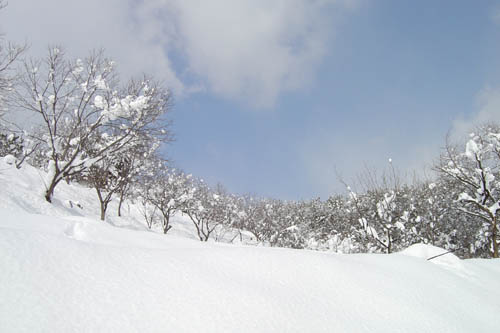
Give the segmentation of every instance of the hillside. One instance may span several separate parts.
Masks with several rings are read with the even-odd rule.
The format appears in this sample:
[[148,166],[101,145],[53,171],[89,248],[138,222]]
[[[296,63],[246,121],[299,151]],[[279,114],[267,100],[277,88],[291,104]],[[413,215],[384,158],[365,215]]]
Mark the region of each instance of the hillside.
[[3,158],[0,164],[0,332],[497,332],[500,325],[500,291],[498,287],[500,260],[461,260],[450,253],[430,261],[424,259],[444,251],[430,246],[416,245],[400,253],[389,255],[372,254],[342,255],[334,253],[234,245],[212,242],[204,243],[197,241],[187,220],[179,215],[174,222],[173,228],[167,236],[144,227],[138,207],[128,202],[123,218],[115,217],[115,206],[111,206],[108,221],[99,221],[99,210],[92,190],[76,185],[61,184],[56,190],[54,204],[47,204],[42,197],[44,173],[27,165],[18,171]]

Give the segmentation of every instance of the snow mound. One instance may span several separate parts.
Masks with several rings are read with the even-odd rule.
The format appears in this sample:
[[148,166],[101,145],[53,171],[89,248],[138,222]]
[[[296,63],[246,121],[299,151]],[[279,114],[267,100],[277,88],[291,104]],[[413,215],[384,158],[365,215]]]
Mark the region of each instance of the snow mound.
[[439,247],[428,244],[421,243],[417,243],[400,252],[400,254],[423,259],[427,260],[432,263],[452,268],[462,268],[462,264],[460,259],[455,255],[447,250]]
[[69,237],[74,239],[84,241],[87,234],[85,231],[84,226],[82,222],[76,222],[76,223],[72,225],[65,230],[65,234]]
[[8,165],[12,165],[15,164],[16,160],[16,158],[12,155],[6,155],[6,156],[2,158],[4,163]]

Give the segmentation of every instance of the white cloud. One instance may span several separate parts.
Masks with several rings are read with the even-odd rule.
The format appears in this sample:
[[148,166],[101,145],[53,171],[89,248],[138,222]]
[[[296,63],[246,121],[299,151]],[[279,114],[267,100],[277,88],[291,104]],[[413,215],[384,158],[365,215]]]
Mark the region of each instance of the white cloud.
[[479,92],[477,99],[478,111],[467,116],[463,115],[454,120],[451,131],[452,139],[457,140],[465,138],[470,131],[475,127],[481,124],[489,122],[499,122],[500,116],[500,87],[489,87],[487,86]]
[[157,77],[163,79],[175,91],[183,91],[183,85],[174,73],[169,59],[165,54],[162,43],[152,35],[151,31],[158,28],[157,22],[132,12],[131,2],[116,0],[98,1],[100,0],[70,1],[46,0],[42,1],[30,0],[16,0],[9,3],[8,7],[1,12],[1,28],[6,34],[8,39],[19,41],[27,41],[31,46],[30,54],[38,56],[43,55],[48,44],[59,44],[64,46],[71,55],[80,56],[88,54],[89,50],[104,47],[108,55],[118,61],[120,71],[125,75],[137,75],[143,73],[154,73]]
[[177,21],[178,32],[180,36],[182,51],[189,60],[190,71],[202,78],[213,92],[228,98],[244,99],[260,106],[270,106],[281,92],[303,88],[307,84],[325,54],[328,41],[330,36],[327,27],[327,17],[320,12],[325,9],[325,2],[294,0],[269,1],[265,0],[251,0],[239,1],[213,0],[211,1],[166,1],[176,7],[177,11],[169,11],[179,16],[169,18]]
[[8,34],[9,39],[26,40],[32,45],[32,51],[40,55],[48,43],[62,44],[73,54],[85,54],[92,48],[105,47],[109,55],[118,61],[120,71],[127,75],[148,72],[167,82],[178,94],[196,91],[207,91],[229,99],[239,100],[260,107],[270,107],[282,92],[299,90],[307,86],[325,55],[333,33],[335,12],[347,8],[351,8],[356,0],[239,0],[152,0],[146,1],[98,0],[76,1],[44,0],[15,0],[1,14],[2,29]]

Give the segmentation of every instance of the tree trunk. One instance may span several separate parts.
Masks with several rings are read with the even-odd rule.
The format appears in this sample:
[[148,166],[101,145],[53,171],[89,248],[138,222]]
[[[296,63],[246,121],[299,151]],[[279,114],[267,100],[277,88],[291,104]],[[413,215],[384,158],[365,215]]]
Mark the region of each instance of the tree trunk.
[[493,258],[499,258],[498,239],[497,240],[498,236],[497,219],[495,217],[494,222],[492,228],[492,236],[493,254]]
[[390,254],[392,250],[392,241],[390,233],[390,230],[388,230],[387,233],[388,241],[387,250],[387,254]]
[[187,214],[190,219],[194,225],[196,229],[198,237],[199,237],[200,241],[204,241],[203,237],[202,232],[199,228],[203,226],[203,223],[201,222],[196,218],[192,216],[192,214],[187,211],[183,212],[183,213]]
[[52,203],[52,195],[53,189],[51,190],[48,189],[45,194],[45,198],[47,202]]
[[105,220],[105,216],[107,207],[106,206],[105,204],[101,202],[101,213],[100,218],[103,222]]
[[56,174],[52,179],[50,184],[48,188],[45,193],[45,198],[47,202],[52,203],[52,199],[54,192],[55,188],[59,182],[62,178],[59,178],[59,174]]
[[125,192],[121,191],[120,196],[118,207],[118,216],[121,217],[121,209],[124,197],[124,193]]
[[165,234],[171,229],[171,225],[169,223],[170,214],[167,213],[167,214],[162,211],[163,217],[163,233]]
[[124,201],[129,188],[129,184],[122,184],[119,188],[120,197],[119,198],[118,212],[118,216],[121,217],[121,211],[122,205]]
[[100,205],[100,218],[103,222],[105,220],[105,216],[107,208],[109,201],[107,198],[103,198],[101,192],[97,186],[95,188],[99,199]]

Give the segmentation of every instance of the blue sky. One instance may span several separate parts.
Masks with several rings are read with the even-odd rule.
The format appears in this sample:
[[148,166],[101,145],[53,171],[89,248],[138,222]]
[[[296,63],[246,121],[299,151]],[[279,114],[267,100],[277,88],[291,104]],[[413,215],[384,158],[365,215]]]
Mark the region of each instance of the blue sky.
[[177,166],[214,184],[220,182],[233,192],[292,199],[323,197],[345,191],[337,179],[336,169],[348,182],[367,165],[380,170],[387,167],[389,157],[400,171],[421,170],[436,158],[448,132],[458,137],[465,135],[472,124],[500,117],[500,2],[490,1],[317,0],[235,1],[224,0],[202,1],[190,0],[108,1],[103,4],[98,1],[16,0],[0,13],[0,27],[9,39],[30,41],[32,54],[41,54],[48,43],[63,44],[70,53],[81,56],[90,49],[103,46],[117,62],[122,75],[132,75],[144,71],[153,73],[171,87],[175,95],[175,107],[171,115],[176,139],[165,151]]

